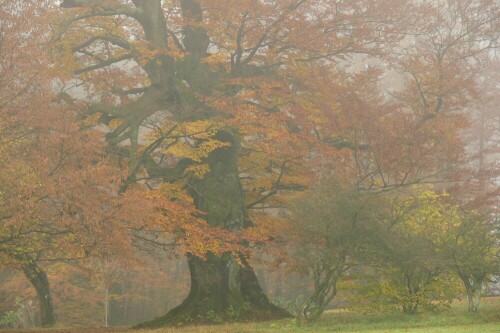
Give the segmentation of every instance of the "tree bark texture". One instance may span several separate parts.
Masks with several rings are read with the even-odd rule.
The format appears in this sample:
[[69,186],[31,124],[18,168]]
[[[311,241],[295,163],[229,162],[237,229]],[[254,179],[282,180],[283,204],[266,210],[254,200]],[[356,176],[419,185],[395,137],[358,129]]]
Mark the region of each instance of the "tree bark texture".
[[461,273],[460,277],[464,283],[466,289],[468,301],[468,311],[474,313],[478,311],[480,303],[481,297],[481,292],[483,284],[483,278],[479,277],[470,276],[470,277],[465,274]]
[[[191,285],[189,295],[182,303],[164,316],[142,324],[137,327],[156,327],[184,323],[218,323],[232,321],[268,320],[289,317],[289,313],[272,304],[268,299],[261,287],[253,270],[243,257],[237,258],[230,254],[219,257],[209,253],[206,259],[201,259],[188,254],[188,262],[191,278]],[[194,200],[197,208],[207,213],[205,219],[210,225],[225,228],[234,231],[248,226],[250,222],[248,218],[245,206],[243,188],[240,182],[237,163],[239,154],[239,143],[235,134],[229,131],[220,131],[217,135],[218,140],[230,143],[230,147],[220,148],[210,154],[209,159],[210,172],[201,180],[190,181],[190,193]]]
[[469,312],[477,312],[479,308],[481,296],[481,290],[482,289],[478,288],[467,289],[468,301],[468,308]]
[[29,263],[23,267],[23,272],[24,274],[36,290],[40,311],[40,318],[41,326],[46,327],[50,327],[56,325],[56,320],[54,307],[48,279],[46,273],[38,266],[34,263]]
[[316,322],[324,312],[329,303],[332,301],[337,294],[337,284],[341,276],[346,270],[346,257],[342,256],[335,265],[327,265],[319,264],[313,272],[314,280],[314,290],[310,297],[306,300],[298,314],[298,320],[299,326],[304,321],[308,323]]

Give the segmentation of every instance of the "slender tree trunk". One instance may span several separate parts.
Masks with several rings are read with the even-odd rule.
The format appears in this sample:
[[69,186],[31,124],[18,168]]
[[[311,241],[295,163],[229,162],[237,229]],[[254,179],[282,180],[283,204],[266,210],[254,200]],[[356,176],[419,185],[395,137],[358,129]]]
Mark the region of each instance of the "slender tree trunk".
[[[125,324],[123,308],[125,299],[125,293],[124,289],[125,287],[124,283],[112,283],[109,287],[108,296],[108,326],[116,326]],[[117,297],[110,297],[109,295],[120,295]],[[126,276],[123,278],[126,279]]]
[[342,259],[337,267],[322,268],[322,269],[313,273],[315,280],[314,291],[312,295],[306,300],[297,316],[298,323],[300,326],[303,322],[310,323],[316,322],[324,312],[329,303],[332,301],[337,294],[337,283],[344,270],[343,266],[346,259]]
[[51,294],[49,282],[46,273],[35,263],[33,262],[26,265],[22,268],[23,272],[35,289],[37,294],[40,310],[40,315],[41,325],[44,327],[50,327],[55,325],[56,320],[52,296]]
[[105,327],[108,327],[108,323],[109,305],[109,289],[106,285],[105,289],[104,306],[105,310],[104,319]]

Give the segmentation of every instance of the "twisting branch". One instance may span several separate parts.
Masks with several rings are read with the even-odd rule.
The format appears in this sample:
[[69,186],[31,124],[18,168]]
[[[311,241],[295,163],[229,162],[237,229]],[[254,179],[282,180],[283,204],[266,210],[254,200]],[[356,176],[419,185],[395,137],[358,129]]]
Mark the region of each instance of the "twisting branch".
[[101,1],[89,0],[65,0],[59,5],[63,8],[91,8],[91,11],[83,14],[77,15],[63,22],[58,30],[54,35],[51,41],[59,41],[68,30],[71,25],[75,22],[89,18],[99,16],[120,16],[120,15],[136,19],[137,21],[141,21],[143,15],[141,10],[124,5],[119,4],[109,5],[105,5],[101,4]]
[[74,71],[74,74],[77,75],[104,68],[116,63],[118,63],[125,60],[132,59],[134,56],[131,54],[126,54],[122,56],[117,58],[113,58],[106,60],[94,65],[90,66],[77,70]]
[[110,4],[102,3],[102,1],[90,0],[65,0],[59,5],[63,8],[92,8],[92,16],[110,16],[123,15],[134,18],[139,18],[141,15],[141,11],[135,8],[132,8],[128,6],[119,4],[120,3]]
[[112,44],[128,50],[132,49],[131,45],[126,41],[118,37],[110,35],[101,35],[97,36],[94,36],[90,38],[84,42],[72,48],[73,52],[77,52],[89,46],[95,42],[100,40],[109,42]]
[[281,181],[285,172],[285,167],[289,160],[284,160],[286,161],[283,161],[280,167],[280,172],[277,179],[276,180],[272,186],[271,190],[269,190],[267,194],[266,194],[260,198],[246,205],[246,209],[250,209],[261,203],[265,202],[267,199],[274,195],[278,193],[279,188],[280,190]]

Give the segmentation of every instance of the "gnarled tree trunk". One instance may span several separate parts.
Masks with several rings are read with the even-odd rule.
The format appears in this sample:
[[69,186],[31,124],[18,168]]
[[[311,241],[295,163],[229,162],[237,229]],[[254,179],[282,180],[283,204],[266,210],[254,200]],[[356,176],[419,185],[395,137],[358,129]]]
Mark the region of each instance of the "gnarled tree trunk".
[[191,288],[188,296],[180,305],[169,311],[166,315],[136,326],[138,328],[197,323],[203,323],[210,324],[237,321],[246,321],[269,320],[283,318],[291,316],[287,312],[270,303],[262,290],[252,269],[245,263],[244,267],[240,266],[230,254],[220,257],[209,254],[205,260],[192,256],[187,256],[191,275]]
[[[127,184],[134,181],[138,166],[147,158],[139,157],[138,142],[139,126],[150,116],[167,104],[172,114],[181,122],[186,119],[210,119],[212,115],[223,116],[216,110],[212,110],[196,97],[198,93],[209,93],[210,87],[216,85],[217,77],[202,60],[208,53],[211,38],[203,27],[203,11],[198,0],[180,0],[183,22],[183,41],[174,38],[187,55],[182,59],[176,60],[168,54],[170,33],[165,25],[165,14],[160,0],[132,1],[134,6],[111,4],[100,7],[92,0],[64,0],[60,6],[64,8],[84,7],[92,8],[91,15],[101,10],[101,15],[113,16],[125,15],[136,20],[143,27],[144,35],[152,51],[158,52],[158,56],[142,66],[151,83],[137,100],[118,108],[117,114],[123,117],[123,124],[106,136],[111,145],[130,139],[129,157],[131,173],[121,191],[125,191]],[[262,290],[252,269],[243,258],[235,258],[229,254],[219,257],[208,253],[206,261],[188,255],[188,261],[191,274],[191,289],[188,297],[182,304],[164,316],[143,324],[138,327],[156,327],[165,325],[195,322],[215,322],[233,320],[284,318],[290,314],[270,303]],[[232,129],[226,128],[216,135],[217,140],[230,143],[230,147],[219,148],[211,153],[205,162],[210,166],[210,172],[201,179],[190,180],[189,187],[197,209],[206,213],[205,218],[209,225],[235,231],[250,225],[246,210],[244,191],[239,178],[238,163],[240,149],[238,136]],[[151,178],[167,179],[169,171],[157,165],[146,167]],[[110,108],[94,105],[90,113],[108,113]],[[148,161],[154,164],[154,159],[150,157]],[[125,47],[126,52],[132,47]]]
[[468,302],[468,311],[474,313],[478,311],[480,303],[481,297],[481,292],[483,284],[483,277],[479,276],[468,275],[463,273],[458,273],[463,282],[465,286],[467,294]]
[[[188,261],[191,277],[191,285],[189,294],[182,304],[172,310],[164,316],[142,324],[137,327],[155,327],[183,323],[214,323],[230,321],[261,320],[267,320],[289,317],[289,313],[270,303],[260,286],[254,271],[243,258],[236,259],[230,254],[219,257],[209,253],[206,259],[201,259],[188,254]],[[238,166],[239,144],[235,134],[228,130],[217,133],[218,140],[230,143],[230,147],[217,149],[209,156],[208,161],[211,170],[203,179],[192,181],[190,187],[197,208],[206,212],[205,218],[210,225],[225,228],[231,230],[236,230],[249,226],[249,220],[246,212],[243,189],[239,179]]]
[[39,266],[32,262],[22,267],[23,272],[35,289],[38,297],[40,312],[40,319],[42,327],[50,327],[55,325],[56,320],[52,296],[51,294],[50,287],[46,272],[42,270]]
[[479,308],[481,296],[481,288],[479,287],[475,287],[473,288],[469,288],[467,289],[468,303],[468,308],[469,312],[477,312]]
[[301,309],[297,315],[298,323],[300,326],[303,322],[310,323],[316,322],[324,312],[329,303],[332,301],[337,294],[337,284],[343,273],[347,270],[346,255],[342,255],[335,264],[330,264],[319,262],[312,271],[314,282],[314,291],[304,303]]

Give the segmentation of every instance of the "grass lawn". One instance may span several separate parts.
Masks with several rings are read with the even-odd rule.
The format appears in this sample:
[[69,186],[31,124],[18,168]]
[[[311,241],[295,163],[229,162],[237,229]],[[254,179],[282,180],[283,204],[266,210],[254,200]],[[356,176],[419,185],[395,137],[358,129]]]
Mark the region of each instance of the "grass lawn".
[[479,312],[475,314],[469,314],[466,309],[466,304],[462,302],[455,304],[451,310],[439,314],[427,313],[415,315],[391,314],[370,314],[366,315],[358,313],[346,312],[325,313],[318,323],[310,326],[297,327],[292,320],[285,320],[270,322],[238,324],[229,324],[213,326],[205,326],[174,328],[167,328],[152,330],[132,330],[125,328],[99,329],[85,328],[73,329],[65,328],[33,330],[18,330],[0,331],[0,333],[13,332],[48,333],[52,332],[63,333],[95,333],[99,332],[114,333],[245,333],[261,332],[272,333],[297,332],[317,332],[368,333],[395,333],[399,332],[422,333],[500,333],[500,298],[483,299]]
[[466,304],[462,302],[456,304],[448,311],[439,314],[427,313],[415,315],[393,314],[388,315],[374,314],[365,315],[358,313],[345,312],[324,314],[318,323],[310,326],[296,327],[291,319],[273,322],[242,324],[231,324],[216,326],[189,327],[176,329],[172,328],[144,331],[140,333],[227,333],[231,332],[239,333],[264,332],[268,333],[295,332],[333,332],[352,333],[356,332],[369,333],[394,333],[398,332],[421,333],[466,333],[500,333],[500,298],[494,299],[484,299],[477,314],[469,314],[466,309]]

